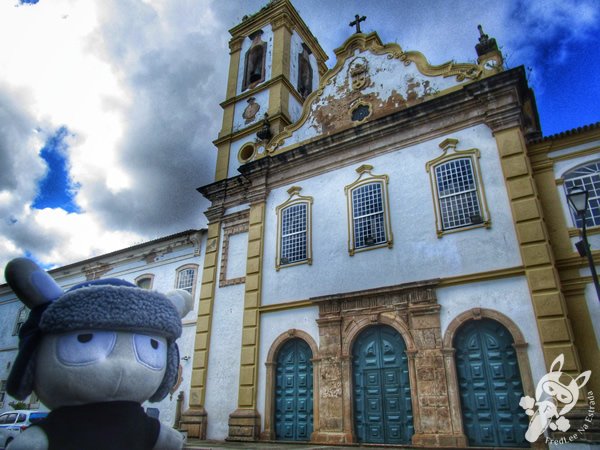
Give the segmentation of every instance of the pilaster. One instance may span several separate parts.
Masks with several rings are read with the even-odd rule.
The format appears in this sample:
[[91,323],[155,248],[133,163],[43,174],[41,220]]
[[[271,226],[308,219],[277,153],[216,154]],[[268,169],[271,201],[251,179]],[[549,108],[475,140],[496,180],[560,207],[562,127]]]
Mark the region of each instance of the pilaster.
[[558,354],[564,353],[566,371],[573,373],[581,373],[581,366],[575,344],[565,301],[562,291],[558,272],[553,256],[548,232],[534,180],[531,166],[526,154],[526,148],[523,136],[518,126],[494,132],[500,156],[503,173],[508,189],[509,198],[525,272],[528,283],[547,369]]
[[206,439],[207,413],[204,408],[208,362],[208,355],[210,347],[210,336],[218,260],[218,254],[220,231],[220,221],[209,223],[208,227],[206,248],[202,276],[194,349],[194,355],[191,382],[189,408],[182,416],[181,423],[181,429],[188,432],[189,437],[201,439]]
[[256,404],[258,369],[258,360],[259,328],[260,323],[259,308],[261,301],[262,268],[264,231],[265,201],[251,204],[249,215],[248,245],[245,286],[240,372],[238,392],[238,408],[230,415],[228,440],[249,441],[258,440],[260,433],[260,415],[256,409]]

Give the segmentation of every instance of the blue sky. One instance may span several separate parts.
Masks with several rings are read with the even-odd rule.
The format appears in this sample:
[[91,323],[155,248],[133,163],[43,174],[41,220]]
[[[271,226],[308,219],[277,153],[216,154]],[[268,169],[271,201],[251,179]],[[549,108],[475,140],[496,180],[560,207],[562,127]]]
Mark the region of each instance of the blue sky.
[[[7,0],[0,3],[0,142],[0,271],[8,259],[28,253],[46,266],[62,265],[127,246],[137,242],[204,225],[203,211],[207,205],[195,188],[213,181],[215,151],[212,142],[219,132],[228,63],[228,29],[261,8],[267,0],[182,0],[175,2],[167,0]],[[330,58],[328,67],[335,65],[333,50],[353,33],[348,24],[357,13],[368,16],[362,27],[364,32],[377,31],[383,42],[397,42],[404,50],[420,50],[432,64],[475,61],[478,23],[499,43],[509,67],[526,66],[535,93],[544,136],[600,121],[600,3],[596,0],[507,0],[498,2],[423,0],[419,2],[384,0],[367,2],[356,0],[291,0]]]

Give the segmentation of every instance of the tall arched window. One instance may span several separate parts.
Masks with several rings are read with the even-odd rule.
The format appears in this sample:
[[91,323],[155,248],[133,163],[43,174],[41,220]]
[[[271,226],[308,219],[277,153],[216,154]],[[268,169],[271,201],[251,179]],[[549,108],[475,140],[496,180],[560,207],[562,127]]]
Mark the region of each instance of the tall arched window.
[[278,219],[278,225],[276,271],[282,267],[305,263],[312,264],[311,227],[311,214],[312,198],[299,195],[301,188],[293,185],[287,192],[291,195],[286,202],[277,207],[276,211]]
[[490,222],[482,186],[478,161],[480,154],[478,149],[456,150],[458,139],[446,139],[439,145],[444,151],[442,155],[426,164],[426,169],[430,175],[430,179],[433,193],[436,218],[437,237],[441,237],[445,233],[482,226],[489,227]]
[[245,56],[244,67],[244,72],[242,86],[242,91],[253,88],[263,81],[265,78],[265,61],[266,57],[267,43],[263,41],[261,37],[263,33],[262,29],[250,34],[249,38],[253,41]]
[[[576,168],[566,173],[563,178],[566,193],[568,194],[570,190],[576,187],[582,188],[588,191],[588,209],[586,215],[586,227],[600,226],[600,161],[596,161]],[[574,214],[570,209],[573,221],[579,229],[582,226],[581,219]]]
[[384,175],[379,176],[371,174],[372,166],[365,164],[356,169],[359,177],[355,182],[345,188],[348,203],[349,225],[349,252],[351,256],[357,251],[386,246],[391,248],[393,243],[391,230],[387,192],[388,176]]

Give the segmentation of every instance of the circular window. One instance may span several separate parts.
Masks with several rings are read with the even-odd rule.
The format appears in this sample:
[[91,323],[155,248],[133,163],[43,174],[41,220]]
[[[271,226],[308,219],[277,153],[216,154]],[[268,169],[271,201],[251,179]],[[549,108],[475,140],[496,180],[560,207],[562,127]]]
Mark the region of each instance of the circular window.
[[249,161],[254,155],[255,151],[255,148],[253,144],[245,144],[240,150],[238,154],[238,158],[240,162],[245,163]]
[[351,115],[352,121],[356,121],[358,122],[364,120],[369,116],[371,112],[370,105],[364,104],[360,104],[360,105],[353,110],[352,109]]

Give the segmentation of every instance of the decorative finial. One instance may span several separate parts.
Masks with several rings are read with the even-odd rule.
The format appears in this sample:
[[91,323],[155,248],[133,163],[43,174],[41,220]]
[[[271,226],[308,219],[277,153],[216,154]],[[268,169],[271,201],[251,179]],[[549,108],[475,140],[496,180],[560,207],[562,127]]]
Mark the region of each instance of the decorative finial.
[[357,34],[361,33],[360,25],[360,21],[361,22],[366,20],[366,16],[361,16],[357,14],[355,16],[355,20],[351,22],[350,22],[349,26],[352,27],[352,26],[356,26],[356,30],[355,34]]
[[498,46],[497,48],[496,40],[493,38],[490,39],[488,35],[484,33],[482,25],[478,25],[478,29],[480,34],[479,43],[475,47],[478,56],[484,55],[492,51],[498,51]]

